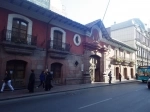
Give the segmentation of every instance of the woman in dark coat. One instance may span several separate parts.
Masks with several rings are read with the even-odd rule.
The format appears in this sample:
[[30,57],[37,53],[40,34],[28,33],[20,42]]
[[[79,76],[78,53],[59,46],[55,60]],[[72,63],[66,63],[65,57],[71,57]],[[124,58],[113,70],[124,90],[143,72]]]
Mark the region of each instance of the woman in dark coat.
[[35,78],[34,70],[31,70],[31,73],[29,78],[28,89],[30,93],[33,93],[34,91]]

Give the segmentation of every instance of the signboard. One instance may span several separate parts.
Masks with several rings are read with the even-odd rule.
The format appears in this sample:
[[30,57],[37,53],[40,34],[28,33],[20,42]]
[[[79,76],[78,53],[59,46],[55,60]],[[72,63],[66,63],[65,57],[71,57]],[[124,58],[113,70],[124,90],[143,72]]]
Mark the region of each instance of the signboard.
[[50,9],[50,0],[26,0],[29,1],[38,5],[47,9]]

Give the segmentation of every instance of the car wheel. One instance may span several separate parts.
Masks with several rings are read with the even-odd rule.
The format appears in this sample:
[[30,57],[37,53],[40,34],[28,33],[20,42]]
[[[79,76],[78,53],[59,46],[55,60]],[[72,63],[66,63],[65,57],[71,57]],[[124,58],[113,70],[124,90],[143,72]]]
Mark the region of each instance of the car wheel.
[[148,86],[148,89],[150,89],[150,86]]

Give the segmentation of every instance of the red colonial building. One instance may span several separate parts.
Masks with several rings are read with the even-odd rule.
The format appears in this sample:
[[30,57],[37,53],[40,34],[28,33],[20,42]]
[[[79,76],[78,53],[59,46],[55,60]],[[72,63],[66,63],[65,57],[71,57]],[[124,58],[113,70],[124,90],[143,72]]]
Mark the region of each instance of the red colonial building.
[[95,21],[86,25],[83,25],[44,8],[24,0],[1,0],[0,3],[0,58],[0,79],[3,79],[5,70],[9,70],[12,71],[12,81],[14,86],[17,87],[25,86],[27,85],[30,72],[31,68],[35,70],[37,81],[41,72],[47,68],[51,71],[53,71],[55,84],[70,84],[81,83],[96,82],[100,82],[105,81],[104,74],[106,70],[105,69],[106,64],[105,60],[106,56],[105,56],[108,49],[108,44],[100,41],[101,40],[109,41],[113,43],[115,42],[109,36],[103,24],[100,20]]

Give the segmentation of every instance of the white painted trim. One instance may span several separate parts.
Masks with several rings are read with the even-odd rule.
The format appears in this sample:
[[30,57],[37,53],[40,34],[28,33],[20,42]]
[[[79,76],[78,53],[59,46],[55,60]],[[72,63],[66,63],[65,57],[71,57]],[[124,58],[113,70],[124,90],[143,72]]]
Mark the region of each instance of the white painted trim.
[[[52,27],[51,30],[51,35],[50,33],[51,37],[50,38],[53,42],[54,38],[54,31],[56,30],[62,32],[62,42],[65,43],[66,43],[66,32],[62,29],[58,27]],[[65,44],[63,44],[62,47],[65,48]],[[51,44],[52,47],[53,45],[53,43],[49,43]]]
[[7,28],[8,30],[12,30],[12,26],[13,18],[18,18],[24,20],[28,22],[28,27],[27,34],[32,35],[32,21],[26,17],[18,14],[9,14],[8,17]]
[[102,38],[102,33],[100,28],[96,25],[94,25],[91,30],[91,32],[86,32],[86,35],[90,37],[92,36],[92,33],[95,28],[98,32],[99,34],[99,40],[98,40],[99,42]]
[[[17,14],[9,14],[8,17],[7,26],[7,30],[12,30],[13,17],[14,18],[18,18],[24,20],[28,22],[27,34],[32,35],[32,24],[33,24],[31,20],[24,16]],[[31,36],[30,38],[28,37],[27,36],[27,40],[30,44],[31,40]],[[11,33],[7,39],[10,41],[11,39]]]
[[[76,34],[75,33],[73,40],[73,41],[76,46],[79,46],[81,43],[81,39],[80,35]],[[78,39],[79,43],[76,43],[76,40],[75,40],[78,35],[79,38]]]

